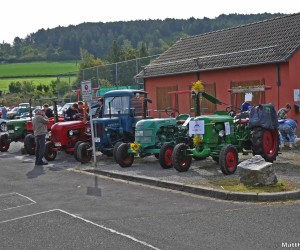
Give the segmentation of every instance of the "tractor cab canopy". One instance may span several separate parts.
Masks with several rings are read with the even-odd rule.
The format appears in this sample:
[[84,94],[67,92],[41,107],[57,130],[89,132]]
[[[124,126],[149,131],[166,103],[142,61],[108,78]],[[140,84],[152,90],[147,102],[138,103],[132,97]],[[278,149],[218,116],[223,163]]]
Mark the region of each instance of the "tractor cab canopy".
[[119,116],[119,114],[123,115],[142,116],[144,109],[145,101],[147,97],[147,92],[140,90],[127,89],[125,90],[113,90],[108,92],[104,94],[103,113],[103,117]]

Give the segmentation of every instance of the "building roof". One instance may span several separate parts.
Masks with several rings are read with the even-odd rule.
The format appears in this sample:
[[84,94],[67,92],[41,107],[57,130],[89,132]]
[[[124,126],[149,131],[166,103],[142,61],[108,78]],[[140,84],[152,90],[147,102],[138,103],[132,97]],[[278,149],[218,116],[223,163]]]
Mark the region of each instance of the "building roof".
[[207,33],[186,38],[181,39],[140,72],[137,77],[147,78],[152,77],[187,73],[245,66],[274,63],[285,62],[300,48],[300,13],[296,13],[263,21]]

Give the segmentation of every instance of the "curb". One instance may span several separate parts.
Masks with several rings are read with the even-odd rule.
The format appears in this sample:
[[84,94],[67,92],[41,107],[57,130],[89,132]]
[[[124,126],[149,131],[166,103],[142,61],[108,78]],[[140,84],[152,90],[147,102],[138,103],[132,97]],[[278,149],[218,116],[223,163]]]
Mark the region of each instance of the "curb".
[[300,199],[300,190],[290,191],[286,192],[268,193],[253,193],[233,192],[200,186],[188,185],[181,184],[181,183],[165,181],[157,179],[146,177],[142,177],[123,174],[107,171],[96,169],[86,169],[81,171],[96,173],[103,176],[135,182],[174,190],[180,191],[213,198],[224,200],[233,201],[258,202],[267,202],[282,201]]

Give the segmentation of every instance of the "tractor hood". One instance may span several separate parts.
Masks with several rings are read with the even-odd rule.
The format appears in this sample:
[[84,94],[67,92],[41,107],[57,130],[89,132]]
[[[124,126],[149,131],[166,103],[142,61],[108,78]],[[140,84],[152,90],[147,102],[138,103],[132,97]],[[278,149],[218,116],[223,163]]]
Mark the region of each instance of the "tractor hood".
[[82,121],[69,121],[67,122],[59,122],[54,124],[51,129],[52,133],[55,131],[58,131],[66,129],[78,129],[88,126]]
[[30,120],[30,118],[26,118],[24,119],[19,119],[7,120],[7,125],[10,124],[16,126],[24,124],[26,124],[24,123]]
[[204,123],[209,123],[224,122],[228,122],[233,123],[233,117],[232,117],[228,115],[203,115],[201,116],[195,117],[194,120],[203,120],[206,122]]
[[152,129],[157,128],[163,126],[168,126],[170,125],[175,126],[176,124],[176,118],[153,118],[155,119],[151,119],[141,120],[136,123],[136,131],[139,130]]

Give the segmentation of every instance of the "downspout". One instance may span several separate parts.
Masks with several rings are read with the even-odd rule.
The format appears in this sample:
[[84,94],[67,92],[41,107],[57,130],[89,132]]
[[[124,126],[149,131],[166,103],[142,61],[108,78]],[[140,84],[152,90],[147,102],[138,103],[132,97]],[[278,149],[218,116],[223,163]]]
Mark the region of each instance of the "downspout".
[[276,76],[277,92],[277,106],[279,110],[280,106],[280,102],[279,104],[280,96],[280,88],[281,84],[280,75],[280,65],[278,62],[276,65]]

